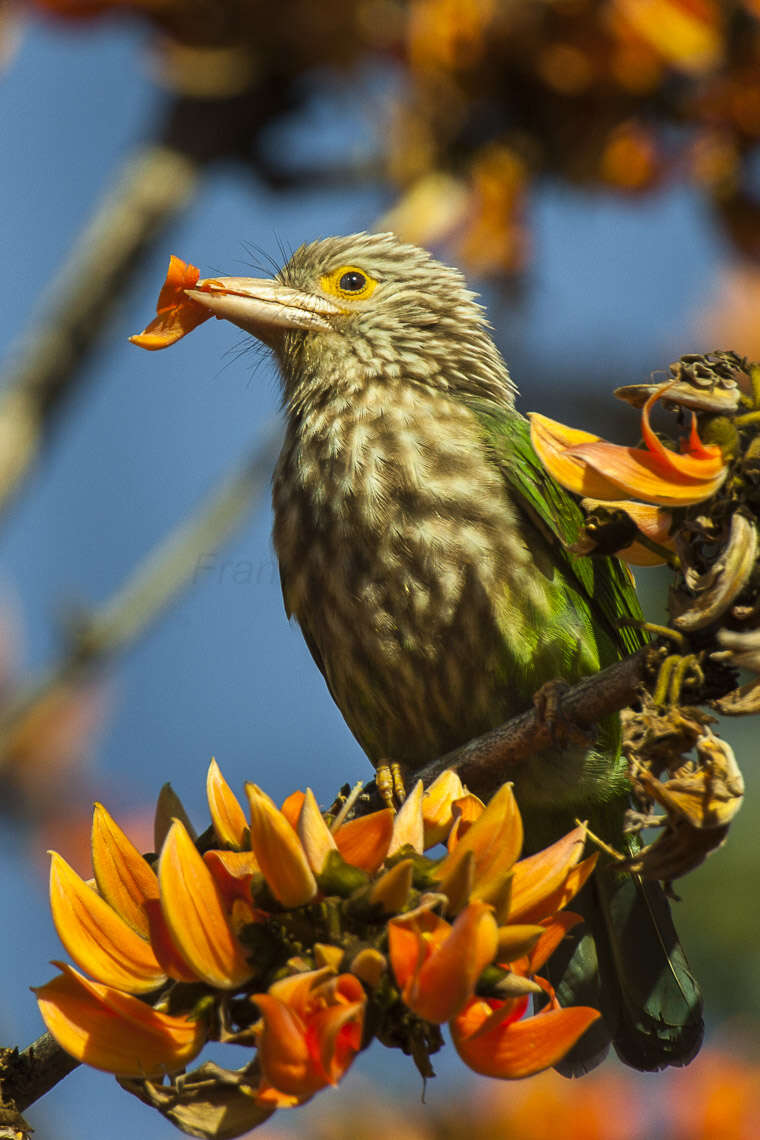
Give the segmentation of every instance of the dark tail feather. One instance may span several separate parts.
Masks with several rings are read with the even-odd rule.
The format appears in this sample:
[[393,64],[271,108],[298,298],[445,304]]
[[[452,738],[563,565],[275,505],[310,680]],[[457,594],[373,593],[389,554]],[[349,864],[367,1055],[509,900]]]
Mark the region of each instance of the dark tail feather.
[[560,1003],[592,1005],[603,1014],[557,1067],[564,1076],[580,1076],[602,1061],[611,1042],[620,1058],[630,1066],[647,1072],[686,1064],[698,1053],[703,1034],[701,995],[675,931],[667,899],[660,885],[629,874],[620,875],[608,868],[597,872],[572,907],[584,915],[585,923],[574,930],[549,962]]

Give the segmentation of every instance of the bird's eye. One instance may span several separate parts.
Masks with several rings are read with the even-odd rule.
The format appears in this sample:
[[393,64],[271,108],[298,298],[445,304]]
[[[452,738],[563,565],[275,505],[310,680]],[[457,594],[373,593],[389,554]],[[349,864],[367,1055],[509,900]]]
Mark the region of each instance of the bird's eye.
[[349,270],[342,275],[338,283],[339,288],[346,292],[359,292],[366,286],[367,280],[364,274],[357,270]]
[[371,296],[378,282],[361,269],[351,264],[341,266],[320,279],[320,283],[323,290],[332,296],[350,301],[365,300]]

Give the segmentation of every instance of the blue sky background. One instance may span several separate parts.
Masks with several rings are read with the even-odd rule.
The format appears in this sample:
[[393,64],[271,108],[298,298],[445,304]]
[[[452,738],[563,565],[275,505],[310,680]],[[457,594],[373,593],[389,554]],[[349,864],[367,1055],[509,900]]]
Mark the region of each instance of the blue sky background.
[[[388,201],[379,189],[272,194],[232,169],[216,172],[160,242],[87,366],[88,384],[71,406],[51,447],[14,508],[0,539],[0,584],[20,604],[26,639],[24,666],[35,672],[57,656],[57,619],[67,603],[105,601],[138,563],[249,451],[278,407],[277,379],[268,360],[252,375],[252,358],[225,355],[241,339],[231,326],[214,321],[167,353],[143,354],[126,342],[151,316],[170,251],[210,272],[244,273],[245,242],[257,243],[277,256],[278,240],[292,247],[309,238],[370,227]],[[215,753],[234,787],[252,777],[277,798],[308,782],[325,802],[342,782],[369,776],[367,762],[345,727],[299,635],[284,617],[270,537],[268,499],[181,598],[112,671],[112,710],[95,759],[113,813],[152,799],[169,778],[198,822],[206,826],[203,785],[208,758]],[[532,204],[535,268],[516,307],[492,288],[485,291],[500,342],[523,394],[521,405],[592,427],[601,427],[612,386],[637,380],[686,351],[702,347],[694,316],[707,302],[727,253],[693,193],[681,187],[630,202],[545,186]],[[32,25],[0,86],[3,161],[0,170],[0,349],[10,352],[44,289],[122,160],[146,133],[159,98],[142,65],[143,36],[130,25],[106,23],[72,33],[50,25]],[[7,932],[0,949],[5,995],[0,1010],[0,1041],[25,1044],[43,1029],[28,986],[50,977],[49,959],[62,953],[48,917],[45,886],[19,831],[0,832],[4,871],[0,887]],[[64,1140],[99,1134],[118,1140],[140,1131],[143,1140],[174,1135],[172,1128],[98,1074],[80,1070],[28,1114],[40,1132]],[[288,134],[295,153],[366,144],[366,128],[355,98],[337,88],[312,100],[308,113]],[[357,1068],[418,1091],[406,1059],[373,1049]],[[711,882],[699,872],[683,885],[688,927],[700,926],[699,899]],[[569,389],[567,375],[588,372],[588,389]],[[447,1090],[434,1082],[428,1096],[439,1101]],[[757,1014],[760,994],[744,995]],[[714,983],[717,1005],[722,975]]]

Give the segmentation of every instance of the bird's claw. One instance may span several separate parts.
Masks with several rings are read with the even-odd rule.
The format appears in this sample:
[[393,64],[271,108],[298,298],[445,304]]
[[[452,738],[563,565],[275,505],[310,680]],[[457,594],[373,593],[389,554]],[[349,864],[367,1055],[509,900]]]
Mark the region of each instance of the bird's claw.
[[569,746],[578,746],[588,748],[593,742],[593,736],[565,716],[561,707],[562,698],[570,687],[568,683],[560,679],[555,679],[544,683],[533,696],[533,704],[538,721],[547,728],[553,745],[563,749]]
[[389,763],[383,762],[377,767],[375,780],[378,793],[387,807],[395,813],[406,797],[406,792],[400,763],[393,761]]

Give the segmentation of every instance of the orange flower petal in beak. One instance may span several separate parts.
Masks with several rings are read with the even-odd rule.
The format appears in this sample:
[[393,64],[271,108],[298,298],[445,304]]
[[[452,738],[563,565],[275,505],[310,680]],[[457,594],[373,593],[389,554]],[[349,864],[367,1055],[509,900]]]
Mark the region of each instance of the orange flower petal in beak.
[[170,346],[207,320],[213,315],[209,310],[188,296],[185,291],[193,288],[199,283],[199,270],[172,254],[165,282],[160,292],[157,304],[157,315],[144,331],[129,338],[131,343],[148,350],[158,350]]
[[91,845],[93,872],[100,894],[133,929],[144,937],[149,937],[149,924],[145,909],[145,901],[159,899],[159,889],[157,877],[153,869],[118,826],[102,804],[96,803],[94,808]]
[[251,845],[262,872],[273,894],[285,907],[296,907],[310,902],[317,893],[317,885],[301,843],[292,826],[269,797],[255,784],[247,783],[245,787],[249,802],[251,815]]
[[173,941],[187,963],[199,978],[216,988],[235,989],[253,974],[253,970],[225,915],[220,896],[213,877],[182,823],[175,819],[160,854],[158,874],[161,891],[161,906]]
[[207,1030],[202,1022],[168,1015],[153,1009],[146,1003],[111,987],[90,981],[64,963],[53,963],[63,970],[62,974],[34,990],[45,1025],[64,1050],[79,1061],[123,1077],[157,1077],[182,1070],[199,1053],[205,1042]]
[[249,831],[247,819],[241,806],[222,774],[220,768],[215,759],[212,759],[208,768],[206,791],[211,816],[215,832],[220,842],[238,851],[247,846]]
[[167,979],[148,941],[142,937],[94,890],[83,881],[61,856],[53,851],[51,855],[50,902],[53,921],[63,945],[78,965],[104,983],[132,993],[145,993],[154,989]]
[[480,974],[493,960],[498,944],[498,928],[490,907],[481,902],[471,902],[461,912],[452,926],[431,911],[430,906],[423,906],[388,922],[389,952],[391,964],[404,1001],[411,1010],[426,1020],[440,1024],[455,1015],[472,995]]
[[586,1007],[548,1010],[523,1020],[519,1020],[527,1005],[527,999],[514,999],[500,1004],[475,997],[450,1024],[452,1039],[459,1055],[471,1069],[485,1076],[507,1079],[517,1079],[532,1075],[557,1063],[579,1039],[591,1023],[600,1016],[599,1011]]

